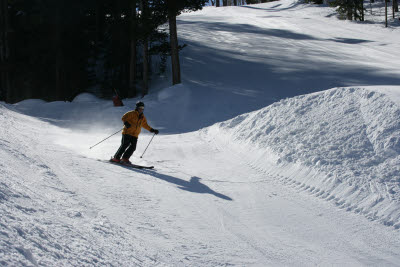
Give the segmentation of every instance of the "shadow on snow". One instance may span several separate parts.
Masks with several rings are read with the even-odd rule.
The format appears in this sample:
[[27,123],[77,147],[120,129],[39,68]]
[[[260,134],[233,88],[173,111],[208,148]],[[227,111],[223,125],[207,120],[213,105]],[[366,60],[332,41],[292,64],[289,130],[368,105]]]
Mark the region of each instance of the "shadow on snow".
[[[141,169],[133,169],[134,170],[154,177],[161,180],[177,185],[179,189],[195,193],[206,194],[210,194],[222,199],[230,201],[234,200],[228,196],[225,195],[217,192],[213,190],[206,185],[200,182],[201,178],[195,176],[191,177],[190,181],[188,181],[178,178],[164,174],[161,174],[154,171]],[[128,167],[126,167],[131,169],[133,168]]]

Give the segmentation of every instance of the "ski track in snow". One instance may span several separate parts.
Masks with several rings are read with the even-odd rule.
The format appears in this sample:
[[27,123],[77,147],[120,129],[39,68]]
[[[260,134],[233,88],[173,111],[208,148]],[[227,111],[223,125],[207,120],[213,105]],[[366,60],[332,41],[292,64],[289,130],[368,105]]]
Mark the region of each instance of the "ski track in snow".
[[[277,157],[271,161],[286,165],[288,171],[282,170],[294,181],[307,190],[316,190],[318,196],[332,200],[339,206],[348,210],[364,214],[372,220],[378,219],[385,224],[399,228],[399,163],[399,129],[400,122],[398,119],[399,107],[382,94],[367,90],[348,88],[334,89],[328,91],[281,101],[262,110],[240,116],[229,121],[221,123],[210,128],[219,127],[223,130],[217,134],[224,135],[227,142],[243,144],[254,155],[254,147],[258,147],[259,152],[251,159],[262,169],[268,160],[268,153],[262,154],[264,150]],[[322,116],[324,118],[315,123],[314,118]],[[297,171],[296,175],[292,175],[290,171]]]

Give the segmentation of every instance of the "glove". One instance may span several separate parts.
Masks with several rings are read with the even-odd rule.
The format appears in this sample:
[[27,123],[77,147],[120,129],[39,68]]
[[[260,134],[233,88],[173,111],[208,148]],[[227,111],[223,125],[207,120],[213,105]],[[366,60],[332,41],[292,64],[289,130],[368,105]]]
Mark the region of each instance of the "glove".
[[126,128],[130,128],[131,126],[131,124],[129,122],[125,121],[124,124]]
[[153,128],[149,131],[156,134],[156,136],[159,132],[159,130],[155,129],[154,130]]

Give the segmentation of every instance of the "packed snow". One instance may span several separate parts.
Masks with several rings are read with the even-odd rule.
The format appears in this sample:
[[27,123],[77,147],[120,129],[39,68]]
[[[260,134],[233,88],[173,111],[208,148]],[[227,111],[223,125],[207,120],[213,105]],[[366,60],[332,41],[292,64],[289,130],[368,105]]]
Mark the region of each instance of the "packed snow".
[[263,109],[236,117],[231,120],[217,124],[205,130],[227,141],[228,144],[242,145],[238,151],[251,151],[250,161],[259,168],[265,168],[265,162],[269,160],[278,165],[296,169],[295,173],[287,173],[288,178],[321,198],[333,200],[342,208],[364,214],[371,219],[379,219],[386,224],[400,228],[400,211],[399,207],[400,193],[400,102],[393,102],[389,96],[366,88],[337,88],[321,92],[282,100]]
[[[386,29],[374,19],[369,24],[337,20],[333,9],[285,0],[260,5],[237,7],[206,8],[201,11],[182,15],[177,19],[180,41],[189,45],[181,53],[183,84],[167,87],[168,81],[162,81],[143,99],[148,123],[161,132],[155,137],[143,129],[132,162],[155,166],[155,170],[139,170],[107,163],[120,144],[121,116],[135,106],[136,99],[124,99],[124,107],[113,107],[112,101],[99,99],[89,94],[81,94],[72,102],[46,102],[33,99],[14,104],[0,103],[0,266],[306,266],[315,265],[366,266],[400,266],[400,67],[399,30],[393,27]],[[109,136],[107,140],[90,149],[94,145]]]

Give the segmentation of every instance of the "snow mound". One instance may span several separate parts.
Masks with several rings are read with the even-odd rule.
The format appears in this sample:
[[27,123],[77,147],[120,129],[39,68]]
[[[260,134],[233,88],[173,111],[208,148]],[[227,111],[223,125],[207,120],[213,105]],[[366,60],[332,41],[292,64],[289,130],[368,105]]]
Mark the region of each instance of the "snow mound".
[[88,93],[81,93],[74,98],[72,102],[78,103],[81,102],[97,102],[100,100],[97,97],[92,94]]
[[94,134],[105,129],[106,131],[111,132],[115,131],[122,126],[121,118],[124,113],[132,109],[130,106],[114,107],[112,100],[106,100],[98,98],[91,94],[85,93],[79,95],[71,102],[58,101],[50,102],[46,102],[39,100],[25,100],[13,105],[9,105],[5,104],[6,107],[29,116],[33,116],[57,126],[94,133]]
[[400,108],[388,95],[365,88],[336,88],[326,91],[282,100],[258,111],[242,115],[210,127],[206,132],[216,135],[233,146],[245,147],[250,152],[245,157],[259,168],[268,168],[269,164],[277,164],[286,170],[287,179],[323,198],[335,201],[336,205],[351,211],[361,213],[374,220],[380,220],[386,224],[400,228]]

